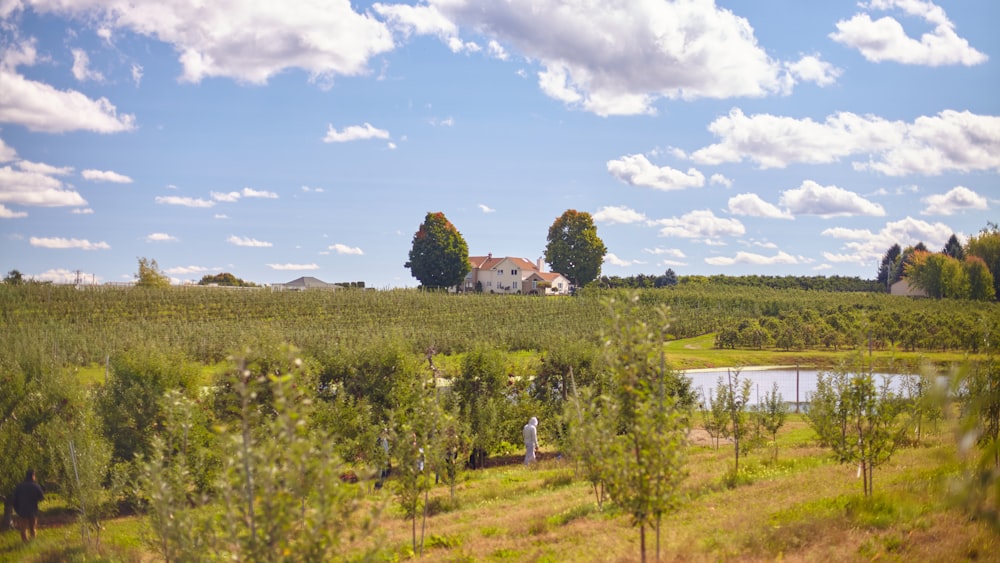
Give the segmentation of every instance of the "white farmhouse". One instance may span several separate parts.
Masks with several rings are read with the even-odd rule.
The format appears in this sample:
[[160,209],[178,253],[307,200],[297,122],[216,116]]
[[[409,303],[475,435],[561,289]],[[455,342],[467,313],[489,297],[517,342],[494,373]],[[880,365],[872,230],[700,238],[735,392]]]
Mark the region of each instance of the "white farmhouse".
[[462,291],[481,291],[485,293],[524,294],[544,294],[549,295],[568,294],[570,289],[570,281],[559,273],[545,273],[541,257],[535,262],[523,258],[513,257],[494,258],[491,253],[486,256],[469,256],[471,268],[462,285]]

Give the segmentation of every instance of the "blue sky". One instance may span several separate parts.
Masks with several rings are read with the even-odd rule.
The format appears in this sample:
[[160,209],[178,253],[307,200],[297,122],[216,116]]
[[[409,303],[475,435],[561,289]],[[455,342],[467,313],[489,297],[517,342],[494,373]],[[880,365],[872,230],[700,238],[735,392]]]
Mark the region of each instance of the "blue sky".
[[414,234],[428,211],[442,211],[460,231],[475,255],[543,256],[548,227],[568,208],[591,212],[608,250],[602,274],[697,274],[842,275],[874,278],[880,256],[894,243],[940,249],[953,233],[964,239],[997,220],[1000,201],[1000,2],[896,0],[859,2],[745,1],[426,0],[419,2],[122,0],[0,0],[0,269],[52,281],[120,282],[133,279],[139,257],[152,258],[178,284],[225,271],[258,284],[282,283],[307,274],[331,282],[364,280],[370,288],[416,286],[404,265]]

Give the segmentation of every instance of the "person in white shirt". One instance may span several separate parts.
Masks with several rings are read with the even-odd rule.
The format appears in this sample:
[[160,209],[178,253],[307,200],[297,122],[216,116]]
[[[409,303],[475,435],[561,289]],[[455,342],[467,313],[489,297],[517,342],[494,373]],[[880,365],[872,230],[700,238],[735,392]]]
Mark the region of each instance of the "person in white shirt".
[[529,421],[523,428],[523,434],[526,451],[525,462],[525,466],[529,465],[536,460],[536,451],[538,447],[537,432],[537,427],[538,421],[536,417],[531,417]]

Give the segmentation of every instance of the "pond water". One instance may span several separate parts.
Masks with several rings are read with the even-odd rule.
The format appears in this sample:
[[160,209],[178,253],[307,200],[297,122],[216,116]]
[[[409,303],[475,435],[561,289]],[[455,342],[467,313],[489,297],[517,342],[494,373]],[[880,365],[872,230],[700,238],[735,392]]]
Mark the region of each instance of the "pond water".
[[[784,401],[792,406],[799,405],[801,410],[807,404],[811,395],[816,391],[817,377],[819,373],[828,373],[828,371],[806,368],[784,367],[771,367],[765,368],[745,367],[740,370],[740,379],[752,381],[750,405],[756,405],[771,391],[774,383],[778,383],[778,391]],[[692,380],[692,387],[701,402],[707,405],[714,394],[720,376],[725,383],[727,379],[727,369],[687,370],[684,374]],[[875,373],[875,382],[880,385],[883,376],[891,377],[890,386],[893,390],[898,391],[902,380],[907,375],[895,375]],[[735,373],[735,369],[729,368],[731,372]]]

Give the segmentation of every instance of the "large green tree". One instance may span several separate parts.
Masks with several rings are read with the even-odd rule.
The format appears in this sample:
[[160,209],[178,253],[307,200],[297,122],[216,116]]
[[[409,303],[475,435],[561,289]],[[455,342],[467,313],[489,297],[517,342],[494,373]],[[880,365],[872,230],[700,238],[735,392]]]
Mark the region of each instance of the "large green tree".
[[599,237],[591,215],[586,212],[580,212],[571,209],[564,212],[549,228],[545,253],[545,259],[553,271],[560,273],[566,277],[578,288],[594,280],[600,275],[601,265],[607,250],[603,242]]
[[982,229],[979,234],[971,237],[966,246],[966,255],[979,257],[985,262],[993,277],[994,294],[1000,297],[1000,226],[989,222],[987,227]]
[[170,285],[170,278],[160,270],[158,265],[155,259],[149,259],[141,256],[138,260],[138,271],[135,275],[136,282],[136,286],[149,287],[164,287]]
[[432,288],[445,288],[459,286],[471,268],[467,244],[459,231],[447,219],[442,212],[428,212],[423,223],[413,237],[412,247],[409,253],[409,259],[404,266],[410,270],[413,277],[420,281],[423,287]]

